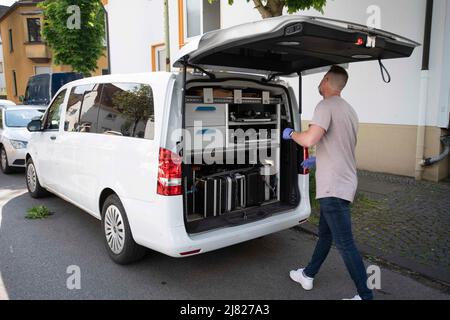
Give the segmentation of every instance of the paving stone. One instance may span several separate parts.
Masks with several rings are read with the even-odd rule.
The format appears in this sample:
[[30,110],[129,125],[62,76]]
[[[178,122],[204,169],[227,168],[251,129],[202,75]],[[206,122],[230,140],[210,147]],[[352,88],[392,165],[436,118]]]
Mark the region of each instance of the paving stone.
[[404,258],[411,263],[412,269],[422,266],[426,269],[435,269],[445,273],[442,278],[450,279],[450,183],[436,183],[424,181],[417,181],[413,178],[363,171],[358,171],[359,184],[358,189],[358,196],[362,196],[371,201],[375,201],[374,205],[356,202],[352,209],[353,229],[356,241],[366,246],[375,248],[394,257]]

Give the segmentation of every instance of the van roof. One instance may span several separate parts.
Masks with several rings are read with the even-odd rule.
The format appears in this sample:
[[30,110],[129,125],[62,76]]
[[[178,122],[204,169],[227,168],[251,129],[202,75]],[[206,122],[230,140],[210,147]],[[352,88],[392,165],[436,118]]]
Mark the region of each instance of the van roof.
[[75,86],[86,85],[95,83],[128,82],[135,82],[147,84],[151,84],[151,82],[158,81],[167,81],[174,75],[170,72],[149,72],[145,73],[141,73],[119,74],[107,75],[90,77],[77,80],[68,83],[63,86],[61,90],[69,88]]

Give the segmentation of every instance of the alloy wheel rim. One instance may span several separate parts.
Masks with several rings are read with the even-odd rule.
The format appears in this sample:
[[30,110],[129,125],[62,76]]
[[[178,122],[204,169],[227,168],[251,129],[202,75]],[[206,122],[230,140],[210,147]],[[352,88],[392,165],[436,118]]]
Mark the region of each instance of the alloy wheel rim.
[[119,209],[116,206],[112,205],[107,208],[104,219],[105,234],[108,245],[114,254],[119,254],[122,252],[125,242],[125,229],[123,220],[122,215]]
[[27,174],[27,181],[30,191],[33,192],[36,190],[36,173],[33,165],[31,163],[28,167]]

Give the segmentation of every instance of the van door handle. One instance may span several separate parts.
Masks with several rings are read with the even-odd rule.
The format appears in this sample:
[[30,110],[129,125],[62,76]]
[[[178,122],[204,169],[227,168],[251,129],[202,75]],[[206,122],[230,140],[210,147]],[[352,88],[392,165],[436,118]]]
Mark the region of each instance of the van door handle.
[[51,136],[50,139],[52,140],[56,140],[56,136]]

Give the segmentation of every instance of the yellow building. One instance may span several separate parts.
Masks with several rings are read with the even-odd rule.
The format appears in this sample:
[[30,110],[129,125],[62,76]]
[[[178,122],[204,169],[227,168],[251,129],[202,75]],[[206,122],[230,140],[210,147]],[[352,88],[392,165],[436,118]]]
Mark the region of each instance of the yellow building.
[[[14,3],[4,15],[0,17],[0,31],[3,42],[4,68],[6,83],[7,99],[19,103],[20,97],[24,95],[29,77],[40,73],[59,72],[65,72],[72,71],[71,66],[55,65],[52,61],[52,53],[49,47],[44,43],[40,32],[43,19],[43,11],[36,5],[43,0],[25,0]],[[107,51],[105,47],[105,56],[101,57],[98,62],[98,67],[93,75],[100,75],[107,72],[108,67]]]

